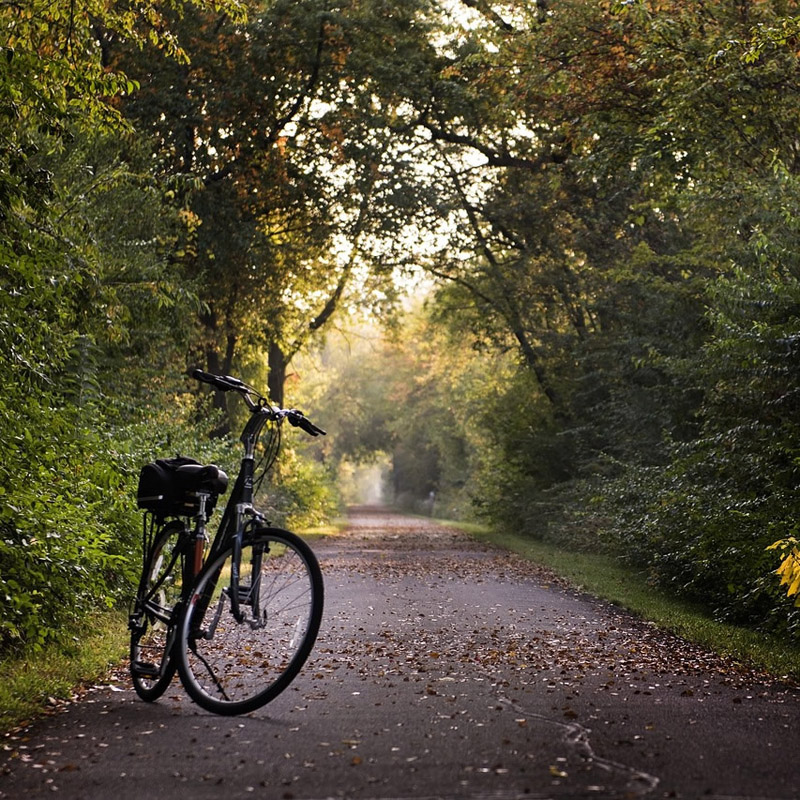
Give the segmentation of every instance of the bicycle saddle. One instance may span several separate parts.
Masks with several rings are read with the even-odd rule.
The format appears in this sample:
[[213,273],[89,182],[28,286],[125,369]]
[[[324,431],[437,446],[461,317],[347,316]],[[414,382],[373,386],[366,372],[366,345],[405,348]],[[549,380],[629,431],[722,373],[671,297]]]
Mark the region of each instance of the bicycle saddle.
[[176,474],[177,479],[183,490],[213,494],[221,494],[226,491],[229,479],[226,473],[215,465],[188,464],[177,467]]

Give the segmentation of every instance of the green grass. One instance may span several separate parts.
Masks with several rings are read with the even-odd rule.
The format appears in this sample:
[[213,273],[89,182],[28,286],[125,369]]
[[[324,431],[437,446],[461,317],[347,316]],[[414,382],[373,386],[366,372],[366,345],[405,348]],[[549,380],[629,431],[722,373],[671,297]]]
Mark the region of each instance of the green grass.
[[51,644],[38,653],[28,654],[0,662],[0,731],[5,733],[18,727],[49,709],[59,701],[68,700],[81,685],[88,685],[102,679],[112,667],[117,665],[126,657],[129,640],[126,616],[119,612],[109,612],[92,619],[82,630],[82,635],[58,644]]
[[516,534],[492,532],[484,526],[455,522],[442,522],[466,532],[478,539],[502,547],[550,569],[572,586],[626,609],[664,629],[755,669],[767,671],[773,676],[795,682],[800,681],[800,645],[746,628],[716,621],[702,607],[688,603],[650,585],[642,572],[622,564],[611,556],[564,550],[554,545]]
[[346,519],[337,519],[323,525],[299,527],[295,531],[304,538],[313,539],[339,535],[347,528],[347,523]]

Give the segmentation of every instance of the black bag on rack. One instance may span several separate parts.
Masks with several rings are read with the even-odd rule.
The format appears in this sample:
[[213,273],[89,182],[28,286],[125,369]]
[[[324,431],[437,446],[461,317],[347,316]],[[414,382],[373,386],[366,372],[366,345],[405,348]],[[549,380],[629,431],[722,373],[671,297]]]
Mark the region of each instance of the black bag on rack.
[[137,506],[152,512],[158,517],[162,518],[170,516],[191,516],[199,510],[199,499],[187,488],[185,480],[179,480],[177,476],[178,467],[190,464],[199,465],[199,461],[183,456],[178,456],[173,458],[159,459],[142,467],[140,474],[137,495]]

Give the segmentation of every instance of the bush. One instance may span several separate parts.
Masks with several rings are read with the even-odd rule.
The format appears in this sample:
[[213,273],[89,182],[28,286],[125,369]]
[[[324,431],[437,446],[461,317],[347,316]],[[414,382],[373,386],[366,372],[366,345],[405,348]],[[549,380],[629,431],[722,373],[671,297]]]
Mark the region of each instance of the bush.
[[[30,393],[12,423],[6,416],[5,432],[16,431],[0,450],[3,489],[0,493],[0,594],[4,601],[0,607],[0,649],[24,645],[39,647],[99,604],[110,607],[117,599],[131,572],[126,555],[133,540],[134,514],[126,505],[126,476],[116,471],[100,437],[81,427],[79,415],[67,409],[41,405]],[[8,447],[12,442],[23,443],[22,447]],[[37,446],[32,445],[35,430]]]
[[304,456],[290,446],[284,446],[272,473],[256,499],[257,505],[265,511],[273,524],[288,527],[306,527],[318,525],[340,512],[341,500],[335,487],[335,479],[323,465]]
[[800,347],[797,342],[800,302],[800,284],[785,272],[763,266],[753,274],[737,269],[714,287],[714,334],[690,367],[696,381],[706,385],[701,434],[688,443],[672,445],[667,466],[629,469],[617,480],[603,485],[604,506],[615,521],[611,531],[617,547],[629,558],[649,568],[654,580],[710,605],[718,617],[767,629],[776,629],[797,637],[800,632],[800,613],[780,587],[775,572],[781,561],[768,547],[776,540],[792,535],[800,515],[800,496],[797,491],[800,456]]

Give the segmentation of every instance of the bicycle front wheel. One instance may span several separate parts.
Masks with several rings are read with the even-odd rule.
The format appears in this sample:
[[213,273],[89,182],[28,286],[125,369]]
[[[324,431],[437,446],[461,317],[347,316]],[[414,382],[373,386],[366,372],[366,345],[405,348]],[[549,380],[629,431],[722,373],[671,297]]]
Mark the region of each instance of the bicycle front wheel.
[[[178,655],[178,667],[183,684],[193,700],[208,711],[228,715],[247,713],[268,703],[287,687],[300,670],[311,652],[319,630],[323,608],[323,582],[320,567],[310,547],[295,534],[276,528],[263,528],[246,537],[242,545],[238,583],[233,587],[231,579],[234,555],[233,547],[222,552],[206,566],[193,587],[189,602],[180,624]],[[234,590],[238,599],[238,618],[230,600]]]

